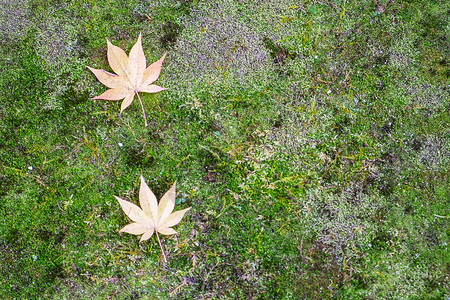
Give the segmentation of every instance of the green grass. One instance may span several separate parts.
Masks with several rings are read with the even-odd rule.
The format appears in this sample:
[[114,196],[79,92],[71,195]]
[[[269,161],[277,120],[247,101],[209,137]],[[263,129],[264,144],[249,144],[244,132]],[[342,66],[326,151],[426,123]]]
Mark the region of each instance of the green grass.
[[[192,299],[443,299],[450,296],[449,213],[450,122],[449,118],[448,13],[450,6],[444,1],[351,1],[231,1],[89,1],[26,0],[7,3],[0,8],[0,28],[3,34],[0,50],[0,220],[0,298],[5,299],[151,299],[155,298]],[[158,94],[141,94],[150,126],[145,127],[138,101],[120,114],[119,103],[89,100],[105,90],[85,66],[108,69],[105,37],[128,52],[141,32],[148,65],[168,52],[157,84],[169,89]],[[159,199],[176,179],[179,202],[175,209],[193,207],[177,227],[178,235],[161,239],[170,262],[165,263],[155,238],[140,244],[137,237],[117,232],[129,222],[113,195],[137,202],[141,174]]]

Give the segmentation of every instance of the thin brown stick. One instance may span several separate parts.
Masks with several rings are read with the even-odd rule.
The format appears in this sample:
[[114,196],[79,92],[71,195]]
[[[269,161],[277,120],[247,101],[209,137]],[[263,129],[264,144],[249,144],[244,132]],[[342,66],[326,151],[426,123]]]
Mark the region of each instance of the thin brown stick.
[[167,261],[167,259],[161,243],[160,240],[157,230],[156,232],[155,230],[157,238],[161,249],[161,251],[164,257],[165,261],[166,263]]
[[145,127],[147,127],[148,126],[146,118],[146,116],[142,101],[137,91],[136,94],[140,102],[141,107],[143,112],[143,115],[145,123]]

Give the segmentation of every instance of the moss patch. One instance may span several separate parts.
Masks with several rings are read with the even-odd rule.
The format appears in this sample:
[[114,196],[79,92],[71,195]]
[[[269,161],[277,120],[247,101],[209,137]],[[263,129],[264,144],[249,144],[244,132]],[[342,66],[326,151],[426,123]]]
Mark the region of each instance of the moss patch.
[[[0,295],[4,298],[174,298],[179,299],[214,298],[250,299],[262,297],[290,299],[375,298],[403,299],[442,298],[448,295],[448,238],[449,161],[448,74],[445,21],[449,6],[442,1],[391,2],[387,1],[330,2],[277,0],[251,1],[86,1],[62,5],[61,0],[4,2],[0,10],[0,26],[5,36],[1,43],[0,114],[0,252]],[[161,93],[141,95],[150,126],[144,128],[138,102],[121,113],[117,102],[93,101],[88,98],[105,90],[87,70],[86,65],[107,69],[105,37],[128,52],[141,31],[146,58],[152,62],[168,51],[158,84],[169,89]],[[176,229],[179,234],[162,240],[170,263],[164,264],[156,240],[140,244],[135,236],[118,234],[118,230],[129,222],[112,196],[116,194],[137,202],[141,174],[158,198],[177,180],[177,208],[193,207]]]

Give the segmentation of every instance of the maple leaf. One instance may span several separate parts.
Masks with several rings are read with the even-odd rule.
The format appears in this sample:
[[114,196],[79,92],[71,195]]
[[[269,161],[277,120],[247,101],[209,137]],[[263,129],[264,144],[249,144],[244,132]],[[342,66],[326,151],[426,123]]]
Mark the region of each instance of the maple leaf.
[[160,75],[161,67],[167,52],[157,61],[146,68],[146,59],[143,51],[140,34],[137,41],[130,51],[129,56],[120,48],[113,45],[107,38],[107,56],[110,67],[116,74],[110,73],[102,69],[95,69],[87,66],[94,74],[99,81],[110,89],[91,99],[118,100],[124,99],[121,105],[121,112],[127,108],[132,102],[136,94],[140,102],[143,113],[145,124],[147,127],[147,121],[143,105],[138,92],[152,93],[156,93],[167,89],[151,83],[156,81]]
[[167,261],[159,237],[158,232],[164,235],[170,235],[178,233],[174,229],[170,228],[180,222],[184,215],[191,207],[178,211],[172,213],[174,208],[176,195],[175,189],[176,181],[173,185],[163,196],[158,204],[156,197],[145,182],[144,178],[141,175],[141,179],[139,195],[139,200],[141,208],[130,202],[115,196],[124,212],[133,222],[122,228],[119,232],[124,232],[136,235],[142,235],[140,239],[141,242],[149,239],[153,234],[155,232],[163,254],[166,261]]

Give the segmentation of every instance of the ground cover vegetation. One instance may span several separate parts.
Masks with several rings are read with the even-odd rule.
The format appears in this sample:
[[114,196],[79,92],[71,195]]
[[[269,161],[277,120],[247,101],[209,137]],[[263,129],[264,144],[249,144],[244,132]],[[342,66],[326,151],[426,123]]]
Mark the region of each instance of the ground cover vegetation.
[[[63,1],[55,0],[2,0],[0,7],[0,261],[0,298],[5,299],[266,299],[443,299],[449,296],[449,160],[450,156],[449,53],[448,43],[450,2],[425,0],[395,1],[318,1],[264,0],[260,1],[134,0]],[[157,84],[168,89],[156,94],[140,93],[149,126],[143,126],[142,109],[136,100],[121,114],[119,101],[89,100],[106,89],[85,66],[109,71],[105,39],[128,52],[141,34],[147,65],[166,55]],[[137,236],[118,232],[130,222],[113,195],[138,205],[141,175],[158,200],[177,182],[176,211],[192,207],[176,227],[177,235],[160,236],[167,259],[166,263],[155,235],[142,243]]]

